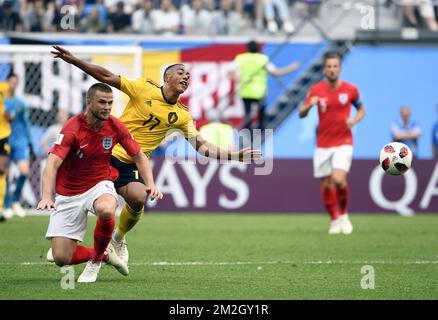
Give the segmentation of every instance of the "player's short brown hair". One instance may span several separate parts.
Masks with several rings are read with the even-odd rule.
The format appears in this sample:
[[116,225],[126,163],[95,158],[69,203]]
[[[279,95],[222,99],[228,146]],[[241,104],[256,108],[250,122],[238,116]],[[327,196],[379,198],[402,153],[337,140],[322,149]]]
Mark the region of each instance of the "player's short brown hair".
[[97,91],[108,93],[112,93],[112,90],[110,86],[106,84],[102,83],[95,83],[88,89],[87,94],[87,98],[89,99],[93,97]]
[[337,52],[328,52],[324,54],[324,59],[323,57],[324,65],[325,65],[327,60],[330,59],[338,59],[340,63],[342,62],[342,58],[340,54]]

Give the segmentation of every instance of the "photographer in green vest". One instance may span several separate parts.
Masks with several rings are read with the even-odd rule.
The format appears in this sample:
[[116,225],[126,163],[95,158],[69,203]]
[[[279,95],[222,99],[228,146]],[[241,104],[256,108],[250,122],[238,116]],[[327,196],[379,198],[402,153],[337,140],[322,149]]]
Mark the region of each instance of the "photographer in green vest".
[[[268,73],[276,77],[292,72],[298,69],[300,64],[296,61],[287,66],[278,69],[274,64],[270,62],[268,56],[259,52],[259,48],[258,43],[254,41],[250,41],[247,45],[248,52],[237,55],[235,58],[234,72],[230,73],[230,77],[238,81],[239,96],[242,98],[245,110],[244,127],[248,129],[265,129],[264,119],[265,111],[265,100],[267,93],[267,89]],[[256,106],[258,114],[258,126],[251,126],[252,106]]]

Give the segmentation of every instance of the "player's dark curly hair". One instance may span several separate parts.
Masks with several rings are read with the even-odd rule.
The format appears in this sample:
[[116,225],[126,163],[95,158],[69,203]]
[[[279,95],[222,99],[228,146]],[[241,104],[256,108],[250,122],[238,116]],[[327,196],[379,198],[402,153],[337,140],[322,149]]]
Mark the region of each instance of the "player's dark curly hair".
[[102,83],[95,83],[88,89],[87,94],[87,98],[89,99],[93,97],[97,91],[108,93],[112,93],[112,90],[110,86],[106,84]]

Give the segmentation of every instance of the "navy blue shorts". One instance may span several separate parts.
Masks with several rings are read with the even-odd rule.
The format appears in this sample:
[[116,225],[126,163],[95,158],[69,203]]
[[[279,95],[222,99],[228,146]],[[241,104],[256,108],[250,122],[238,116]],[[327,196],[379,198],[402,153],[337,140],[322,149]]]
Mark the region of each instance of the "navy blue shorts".
[[7,137],[3,139],[0,139],[0,156],[9,156],[10,152],[10,147],[8,143],[8,137]]
[[119,160],[113,156],[111,156],[110,163],[113,167],[117,169],[119,173],[119,177],[114,183],[116,189],[124,186],[131,182],[139,182],[145,184],[139,173],[139,172],[135,163],[125,163]]

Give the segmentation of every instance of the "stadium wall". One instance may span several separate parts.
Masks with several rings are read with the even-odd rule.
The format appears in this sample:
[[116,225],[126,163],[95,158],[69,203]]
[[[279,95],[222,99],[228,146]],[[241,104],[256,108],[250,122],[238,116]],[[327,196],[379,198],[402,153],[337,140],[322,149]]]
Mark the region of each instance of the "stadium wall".
[[[150,211],[228,212],[289,213],[305,213],[324,212],[319,193],[319,180],[313,178],[312,160],[275,159],[256,165],[249,165],[240,163],[224,164],[206,161],[189,161],[174,163],[161,157],[152,158],[156,184],[164,194],[164,199],[158,202],[149,202]],[[355,160],[349,179],[351,194],[350,213],[397,213],[403,215],[410,215],[416,212],[421,213],[438,212],[438,163],[430,160],[417,160],[415,166],[403,176],[390,177],[383,172],[377,161],[365,160]],[[32,174],[24,196],[26,202],[35,203],[39,191],[38,174]],[[31,172],[40,173],[45,163],[38,159],[31,164]],[[14,170],[13,175],[18,174]]]

